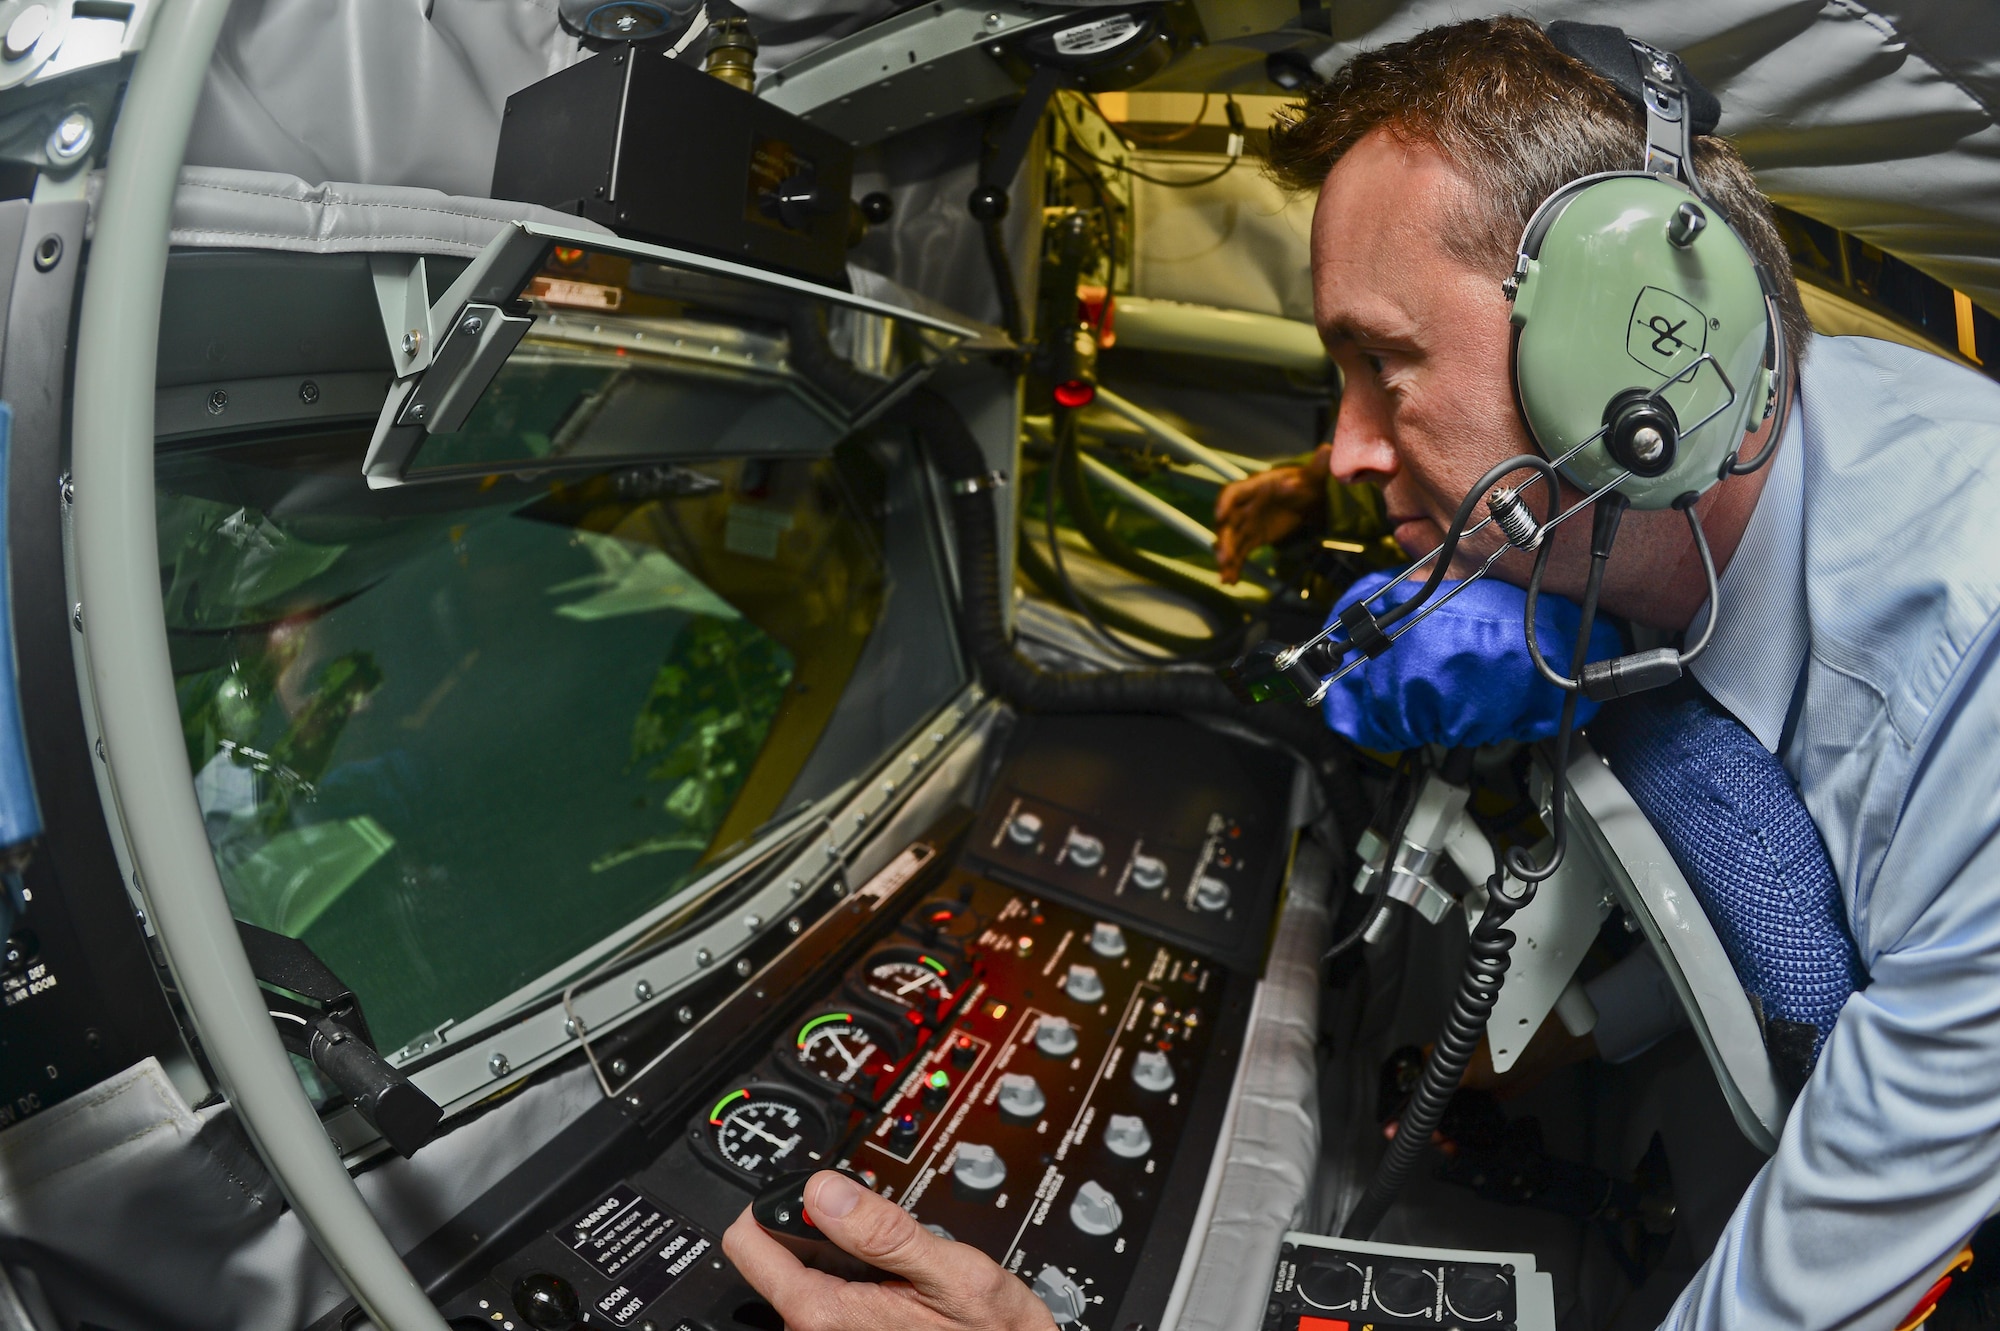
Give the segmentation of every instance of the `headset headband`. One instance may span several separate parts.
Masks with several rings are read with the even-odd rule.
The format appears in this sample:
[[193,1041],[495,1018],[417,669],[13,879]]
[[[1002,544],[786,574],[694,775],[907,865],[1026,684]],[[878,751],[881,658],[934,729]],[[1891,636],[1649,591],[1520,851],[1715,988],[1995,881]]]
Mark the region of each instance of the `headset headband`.
[[1714,132],[1720,121],[1720,101],[1688,73],[1677,55],[1632,38],[1615,26],[1559,21],[1549,24],[1544,31],[1558,50],[1590,67],[1646,115],[1647,151],[1642,169],[1648,173],[1680,178],[1698,194],[1702,193],[1692,168],[1692,138]]

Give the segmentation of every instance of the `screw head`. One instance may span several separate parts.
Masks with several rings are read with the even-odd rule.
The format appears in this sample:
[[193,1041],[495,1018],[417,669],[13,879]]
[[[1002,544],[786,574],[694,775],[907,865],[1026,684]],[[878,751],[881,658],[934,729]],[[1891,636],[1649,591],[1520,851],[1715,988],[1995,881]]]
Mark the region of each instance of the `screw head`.
[[74,605],[72,610],[71,621],[73,629],[78,632],[83,631],[83,608],[80,602]]
[[642,1002],[648,1001],[654,994],[653,988],[648,980],[640,979],[634,985],[634,996],[637,1001]]
[[73,109],[60,119],[51,133],[46,146],[48,156],[56,162],[65,164],[76,161],[88,151],[94,141],[94,122],[88,113],[81,109]]
[[695,955],[697,966],[706,967],[712,964],[713,956],[710,950],[706,948],[700,948]]
[[614,1076],[623,1077],[629,1072],[629,1065],[625,1059],[617,1058],[610,1063],[609,1069]]
[[683,1005],[676,1012],[677,1019],[684,1024],[693,1022],[696,1014],[691,1006]]
[[[103,739],[100,736],[94,743],[94,751],[96,756],[100,762],[106,761],[106,751]],[[143,911],[140,918],[143,924]]]
[[1665,447],[1665,439],[1658,430],[1650,426],[1643,426],[1634,432],[1632,439],[1633,455],[1643,462],[1650,463],[1658,460],[1663,454]]
[[227,408],[229,396],[225,389],[217,388],[210,393],[206,403],[207,409],[211,415],[221,415]]
[[739,977],[747,978],[752,972],[753,968],[752,964],[748,958],[742,958],[735,963],[734,970]]
[[62,474],[59,480],[59,491],[61,503],[66,508],[74,504],[75,488],[72,474],[66,472]]
[[483,331],[484,323],[480,317],[473,315],[464,319],[459,326],[459,333],[468,336],[477,336]]
[[316,382],[311,380],[302,381],[297,394],[302,403],[309,405],[315,404],[320,399],[321,391]]
[[578,1038],[583,1032],[585,1026],[576,1018],[572,1017],[565,1020],[563,1026],[564,1034],[570,1038]]
[[405,356],[415,356],[422,344],[422,333],[416,329],[411,329],[404,334],[401,340],[401,348]]
[[59,263],[63,255],[64,245],[60,235],[51,234],[41,238],[36,247],[33,260],[36,271],[46,273],[54,269]]
[[797,917],[793,917],[787,920],[786,925],[787,932],[793,935],[799,934],[802,930],[803,926],[801,921]]
[[497,1078],[504,1076],[510,1071],[511,1065],[507,1055],[501,1052],[495,1052],[489,1057],[488,1065],[491,1075]]

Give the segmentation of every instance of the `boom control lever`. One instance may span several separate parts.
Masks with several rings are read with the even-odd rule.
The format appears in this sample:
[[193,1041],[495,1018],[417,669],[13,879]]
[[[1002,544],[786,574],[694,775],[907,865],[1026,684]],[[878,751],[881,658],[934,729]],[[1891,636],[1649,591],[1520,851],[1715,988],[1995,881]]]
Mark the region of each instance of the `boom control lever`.
[[254,974],[270,1005],[270,1014],[287,1051],[312,1062],[392,1148],[407,1159],[433,1138],[442,1118],[442,1108],[376,1051],[357,997],[304,942],[238,920],[237,927]]

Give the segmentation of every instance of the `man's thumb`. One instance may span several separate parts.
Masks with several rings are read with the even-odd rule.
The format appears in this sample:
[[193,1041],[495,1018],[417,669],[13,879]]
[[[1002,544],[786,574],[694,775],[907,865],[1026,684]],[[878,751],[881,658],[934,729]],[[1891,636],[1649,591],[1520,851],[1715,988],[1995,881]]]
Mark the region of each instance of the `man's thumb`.
[[832,1171],[820,1171],[809,1180],[804,1192],[805,1210],[811,1222],[841,1249],[875,1266],[922,1286],[934,1269],[935,1251],[944,1242],[923,1228],[911,1213],[870,1191],[846,1176]]

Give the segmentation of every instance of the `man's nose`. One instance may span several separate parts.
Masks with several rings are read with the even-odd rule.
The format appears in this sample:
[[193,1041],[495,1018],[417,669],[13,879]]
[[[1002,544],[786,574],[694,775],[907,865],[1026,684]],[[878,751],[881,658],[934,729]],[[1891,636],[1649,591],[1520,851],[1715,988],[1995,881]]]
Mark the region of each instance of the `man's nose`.
[[1385,405],[1375,399],[1379,396],[1364,390],[1343,394],[1336,421],[1329,470],[1336,479],[1347,484],[1367,482],[1383,485],[1394,476],[1398,468],[1397,457],[1391,442]]

